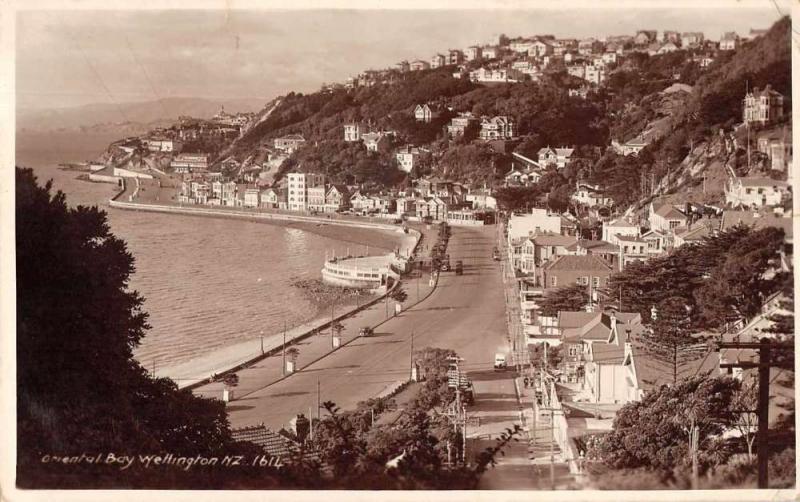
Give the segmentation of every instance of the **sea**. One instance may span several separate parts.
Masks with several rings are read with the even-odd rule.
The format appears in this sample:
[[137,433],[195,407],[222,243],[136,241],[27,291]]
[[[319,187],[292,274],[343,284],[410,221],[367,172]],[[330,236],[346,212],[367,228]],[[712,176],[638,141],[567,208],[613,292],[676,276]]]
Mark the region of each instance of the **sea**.
[[215,350],[249,340],[278,333],[320,317],[329,307],[317,305],[293,284],[298,280],[318,279],[326,255],[352,253],[384,254],[396,248],[400,237],[389,232],[345,227],[300,228],[239,220],[127,211],[109,207],[107,201],[115,192],[115,185],[78,180],[79,172],[60,169],[59,163],[88,161],[97,158],[117,136],[76,132],[34,133],[17,131],[16,166],[33,168],[41,184],[52,178],[54,189],[64,191],[69,205],[98,205],[107,212],[111,231],[124,240],[135,259],[135,271],[128,286],[145,297],[144,309],[149,315],[150,329],[134,355],[146,367],[174,366]]

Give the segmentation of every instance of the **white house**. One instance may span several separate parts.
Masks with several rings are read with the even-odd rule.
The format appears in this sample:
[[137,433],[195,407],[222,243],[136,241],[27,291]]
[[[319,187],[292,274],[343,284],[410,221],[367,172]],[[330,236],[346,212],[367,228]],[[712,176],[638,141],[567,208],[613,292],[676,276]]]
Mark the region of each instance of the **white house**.
[[498,116],[490,118],[484,118],[481,123],[481,127],[479,135],[482,140],[508,139],[512,139],[514,135],[514,122],[509,117],[503,116]]
[[775,206],[780,205],[783,199],[784,195],[791,192],[791,185],[786,182],[764,177],[741,177],[731,176],[726,184],[725,191],[726,203],[734,207],[741,206],[754,207]]
[[626,218],[621,217],[609,222],[603,222],[602,231],[602,240],[616,246],[620,246],[617,235],[638,237],[640,234],[640,227]]
[[507,230],[509,244],[515,241],[523,238],[527,238],[532,235],[547,232],[561,234],[561,216],[557,213],[552,213],[546,209],[534,208],[529,214],[517,215],[513,215],[509,218]]
[[663,232],[674,233],[675,229],[688,225],[688,219],[685,213],[673,205],[654,201],[650,204],[648,220],[650,224],[650,229]]
[[398,168],[403,171],[409,173],[418,161],[420,154],[420,150],[416,147],[407,144],[406,146],[398,150],[395,155],[398,163]]
[[559,169],[564,168],[570,160],[574,150],[573,148],[568,148],[564,147],[560,148],[552,148],[548,146],[540,149],[538,152],[538,159],[540,166],[545,167],[549,165],[554,165]]

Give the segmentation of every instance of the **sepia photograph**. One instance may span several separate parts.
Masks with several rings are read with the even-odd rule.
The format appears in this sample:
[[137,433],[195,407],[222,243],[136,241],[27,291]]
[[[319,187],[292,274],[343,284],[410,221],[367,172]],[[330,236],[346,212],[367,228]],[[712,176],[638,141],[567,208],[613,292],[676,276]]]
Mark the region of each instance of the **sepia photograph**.
[[194,489],[217,501],[214,490],[269,491],[261,499],[376,499],[587,500],[792,500],[797,498],[794,335],[792,59],[800,44],[789,1],[565,3],[468,1],[462,2],[117,2],[13,2],[0,5],[4,67],[2,141],[7,150],[0,179],[3,407],[3,499],[60,500],[79,491],[106,501],[134,493],[147,501]]

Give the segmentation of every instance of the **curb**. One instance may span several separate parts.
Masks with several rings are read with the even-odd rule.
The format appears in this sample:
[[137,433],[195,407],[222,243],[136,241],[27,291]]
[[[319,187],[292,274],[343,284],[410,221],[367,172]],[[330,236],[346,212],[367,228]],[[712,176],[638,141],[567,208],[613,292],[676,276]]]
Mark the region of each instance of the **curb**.
[[[348,341],[344,342],[338,347],[331,350],[330,351],[300,367],[291,374],[285,375],[257,389],[262,390],[278,383],[312,365],[337,351],[342,348],[361,338],[358,334]],[[380,301],[385,300],[386,296],[404,281],[397,281],[390,290],[380,297],[367,304],[363,305],[356,311],[351,312],[335,319],[333,322],[344,319],[357,312],[373,305]],[[237,371],[282,350],[283,345],[273,350],[233,369],[218,374],[218,376]],[[409,306],[409,309],[413,308],[427,299],[435,292],[438,285],[439,274],[436,274],[434,285],[429,292],[414,303]],[[377,328],[395,317],[396,315],[387,318],[371,327]],[[422,240],[423,234],[418,232],[419,236],[412,252],[416,252],[416,250]],[[317,330],[313,330],[292,340],[294,341],[304,339],[310,336],[312,332]],[[247,396],[256,391],[252,391],[246,394],[242,394],[231,400],[232,402]],[[332,324],[329,322],[317,329],[321,329]],[[210,383],[210,377],[204,384]],[[287,341],[286,347],[291,346]],[[200,385],[198,382],[193,388]]]

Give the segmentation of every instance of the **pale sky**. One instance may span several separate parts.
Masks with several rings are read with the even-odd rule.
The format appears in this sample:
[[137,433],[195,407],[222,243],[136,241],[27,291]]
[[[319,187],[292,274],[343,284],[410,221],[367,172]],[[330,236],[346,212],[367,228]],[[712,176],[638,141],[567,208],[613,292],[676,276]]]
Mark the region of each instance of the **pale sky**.
[[349,10],[269,11],[18,11],[16,56],[17,106],[23,108],[52,108],[97,103],[146,101],[167,97],[244,98],[270,98],[292,91],[315,92],[323,82],[342,81],[364,69],[387,67],[403,59],[430,59],[434,53],[478,43],[495,42],[498,34],[517,35],[552,34],[559,37],[602,37],[612,34],[633,34],[639,29],[691,31],[703,31],[707,38],[718,39],[723,31],[735,31],[745,36],[751,28],[768,28],[780,17],[775,4],[767,0],[753,8],[660,10],[648,9],[563,10],[431,11]]

